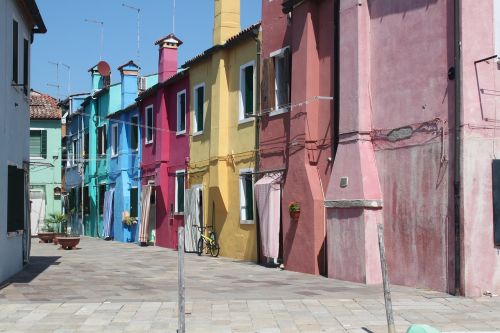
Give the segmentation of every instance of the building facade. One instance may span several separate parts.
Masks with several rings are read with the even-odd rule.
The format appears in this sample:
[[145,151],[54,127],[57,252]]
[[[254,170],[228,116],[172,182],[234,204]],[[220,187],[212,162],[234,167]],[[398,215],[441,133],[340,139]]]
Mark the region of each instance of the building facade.
[[213,47],[185,63],[182,68],[189,68],[190,88],[193,101],[190,105],[191,128],[190,151],[188,175],[188,187],[193,190],[201,191],[198,210],[203,212],[200,223],[206,226],[212,226],[216,231],[220,246],[220,255],[228,257],[256,261],[257,257],[257,232],[253,194],[253,173],[255,166],[255,111],[257,107],[256,91],[257,73],[257,49],[260,23],[240,31],[240,1],[216,0],[215,5]]
[[57,100],[48,95],[31,90],[30,95],[30,168],[29,176],[30,178],[30,190],[31,212],[30,211],[31,234],[35,235],[45,227],[44,221],[49,215],[62,212],[62,181],[61,176],[62,168],[61,157],[62,159],[61,140],[61,109],[58,105]]
[[[279,230],[281,237],[272,239],[275,243],[266,246],[279,246],[278,254],[286,269],[313,274],[326,274],[326,224],[324,204],[325,193],[331,172],[334,149],[333,131],[335,124],[332,115],[333,84],[332,79],[333,57],[333,1],[305,1],[301,3],[291,1],[271,2],[263,0],[262,43],[261,115],[259,125],[258,173],[280,187],[282,203],[273,209],[279,210],[268,223],[274,228]],[[289,206],[292,202],[300,205],[300,217],[296,220],[289,215]]]
[[29,135],[30,119],[29,112],[30,70],[30,50],[35,34],[47,32],[46,28],[35,1],[31,0],[18,1],[10,0],[2,0],[0,4],[0,48],[3,60],[0,66],[0,98],[1,102],[0,111],[0,175],[0,282],[5,280],[22,269],[23,265],[29,261],[29,249],[30,239],[28,175],[29,169]]

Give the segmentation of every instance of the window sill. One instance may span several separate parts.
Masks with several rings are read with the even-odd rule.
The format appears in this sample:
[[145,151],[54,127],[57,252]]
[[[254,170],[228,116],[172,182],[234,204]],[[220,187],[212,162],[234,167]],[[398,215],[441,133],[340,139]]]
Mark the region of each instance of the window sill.
[[246,124],[252,122],[254,122],[254,118],[250,117],[249,118],[241,119],[238,121],[238,125]]
[[288,108],[279,108],[281,109],[276,109],[270,112],[269,115],[270,117],[286,113],[289,111]]
[[192,135],[193,137],[202,135],[204,132],[202,131],[197,131],[199,132],[194,132]]
[[147,142],[146,140],[145,144],[146,146],[154,144],[153,143],[153,141],[152,141]]
[[43,160],[46,158],[40,157],[31,157],[30,155],[30,160]]
[[184,131],[178,131],[176,132],[176,136],[179,136],[187,134],[186,133],[185,129]]
[[254,224],[254,220],[240,220],[240,224],[246,225],[250,225]]
[[174,216],[184,216],[184,212],[174,212]]
[[16,237],[21,236],[24,234],[24,230],[16,230],[18,231],[8,232],[7,233],[7,238],[12,238]]
[[114,159],[118,157],[118,154],[114,155],[113,156],[112,154],[111,159]]

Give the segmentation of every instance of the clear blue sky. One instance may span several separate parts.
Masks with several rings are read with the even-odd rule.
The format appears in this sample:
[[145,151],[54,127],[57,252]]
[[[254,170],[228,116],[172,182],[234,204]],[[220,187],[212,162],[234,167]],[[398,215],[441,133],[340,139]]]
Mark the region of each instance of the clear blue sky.
[[[56,84],[56,66],[49,64],[49,61],[67,64],[71,67],[71,93],[88,92],[90,85],[90,78],[87,70],[99,61],[100,45],[100,29],[98,25],[85,22],[85,19],[104,21],[104,45],[102,58],[110,64],[112,71],[112,81],[115,82],[120,79],[116,68],[132,59],[136,60],[137,40],[136,12],[121,6],[124,2],[135,7],[141,7],[141,60],[142,74],[157,73],[158,50],[153,41],[172,32],[172,16],[173,0],[36,0],[48,30],[46,35],[35,35],[35,41],[32,46],[32,78],[31,85],[33,89],[56,96],[57,89],[46,84]],[[176,0],[175,33],[184,43],[179,50],[179,64],[210,47],[212,43],[214,0]],[[259,21],[261,17],[261,0],[241,0],[241,26],[244,28]],[[60,98],[66,97],[68,90],[68,70],[61,65],[59,69]]]

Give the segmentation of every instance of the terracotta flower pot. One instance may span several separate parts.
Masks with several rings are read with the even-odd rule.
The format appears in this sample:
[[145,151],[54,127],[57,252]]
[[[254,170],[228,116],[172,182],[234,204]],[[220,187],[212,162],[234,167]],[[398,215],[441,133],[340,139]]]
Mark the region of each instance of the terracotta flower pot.
[[80,241],[80,237],[60,237],[58,238],[58,242],[63,250],[64,249],[70,250],[72,249],[78,245]]
[[300,211],[292,211],[291,213],[290,211],[290,216],[292,220],[297,221],[299,219],[300,215]]
[[54,233],[52,232],[39,232],[37,235],[40,240],[40,242],[47,243],[52,243],[54,237]]
[[53,241],[54,245],[58,245],[58,238],[63,237],[66,235],[63,233],[55,233],[54,236]]

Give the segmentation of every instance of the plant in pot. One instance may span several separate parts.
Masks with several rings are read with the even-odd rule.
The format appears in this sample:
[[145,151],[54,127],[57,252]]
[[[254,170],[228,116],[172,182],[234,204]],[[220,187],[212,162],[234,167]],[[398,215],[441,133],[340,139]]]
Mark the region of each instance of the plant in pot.
[[44,226],[42,227],[42,231],[38,233],[38,238],[39,238],[41,242],[47,243],[51,243],[54,241],[56,232],[59,232],[61,225],[61,220],[58,215],[58,213],[51,213],[44,221]]
[[67,226],[67,222],[68,220],[67,215],[60,213],[51,213],[47,219],[45,221],[46,225],[50,225],[49,229],[54,233],[53,243],[56,245],[58,244],[58,237],[65,236],[66,233],[65,230]]
[[298,219],[300,215],[300,203],[296,202],[291,202],[289,205],[289,210],[290,216],[292,219],[293,220],[298,220]]
[[56,241],[53,243],[60,245],[61,248],[70,250],[80,243],[80,238],[77,234],[76,236],[68,235],[67,228],[68,230],[68,222],[69,218],[67,214],[57,213],[55,214],[50,214],[50,218],[52,223],[61,225],[60,226],[61,233],[57,234],[55,238]]
[[135,240],[135,231],[138,221],[137,217],[129,216],[128,214],[124,214],[123,219],[123,223],[124,225],[128,230],[130,234],[128,238],[127,237],[127,242],[134,242]]

